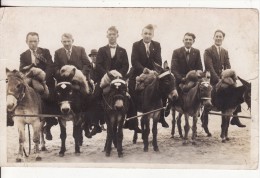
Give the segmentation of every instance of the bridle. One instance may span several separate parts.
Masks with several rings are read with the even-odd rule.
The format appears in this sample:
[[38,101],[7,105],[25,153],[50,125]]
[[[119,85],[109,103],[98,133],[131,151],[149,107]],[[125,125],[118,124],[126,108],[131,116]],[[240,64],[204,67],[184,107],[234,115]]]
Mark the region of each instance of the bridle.
[[168,75],[170,75],[174,76],[170,71],[169,69],[168,71],[164,72],[157,77],[160,79]]
[[[23,85],[23,89],[22,90],[18,96],[19,97],[15,96],[15,93],[14,92],[10,92],[8,89],[7,96],[10,95],[14,97],[17,101],[17,105],[19,105],[19,104],[23,99],[25,96],[25,86],[21,80],[21,83]],[[6,81],[8,84],[8,79]],[[17,78],[18,79],[20,80],[21,79]]]
[[[210,82],[206,81],[202,81],[204,82],[200,82],[200,85],[205,85],[203,86],[209,87],[210,86]],[[201,100],[211,100],[211,97],[200,97]],[[199,90],[200,92],[200,89]]]
[[[63,81],[65,82],[60,82],[56,84],[55,88],[59,87],[59,86],[63,89],[64,89],[68,86],[67,85],[71,86],[73,85],[69,82]],[[65,101],[62,101],[57,103],[60,104],[58,105],[62,105]],[[67,102],[71,103],[73,101],[68,100]]]

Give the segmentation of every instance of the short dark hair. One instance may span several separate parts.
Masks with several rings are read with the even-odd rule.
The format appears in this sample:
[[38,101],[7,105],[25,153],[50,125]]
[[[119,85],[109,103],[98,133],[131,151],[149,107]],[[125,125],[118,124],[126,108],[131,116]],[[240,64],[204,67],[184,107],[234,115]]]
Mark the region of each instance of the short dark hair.
[[35,32],[29,32],[26,36],[26,42],[27,40],[29,35],[33,36],[37,36],[39,41],[39,34]]
[[189,32],[185,33],[184,37],[187,36],[191,36],[193,39],[194,41],[196,38],[196,36],[192,33]]
[[118,29],[114,26],[112,26],[108,28],[107,33],[109,31],[113,31],[117,33],[118,33]]
[[221,30],[220,31],[219,29],[215,31],[214,36],[215,36],[217,32],[218,32],[222,33],[223,37],[225,37],[225,33]]
[[151,24],[146,25],[143,29],[148,29],[154,31],[154,26]]

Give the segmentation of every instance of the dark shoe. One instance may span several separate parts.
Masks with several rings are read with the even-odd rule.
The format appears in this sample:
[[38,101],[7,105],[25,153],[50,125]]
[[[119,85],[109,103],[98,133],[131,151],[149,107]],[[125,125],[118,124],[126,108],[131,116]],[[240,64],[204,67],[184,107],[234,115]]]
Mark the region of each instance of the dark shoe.
[[48,126],[45,126],[43,129],[44,134],[46,134],[46,137],[44,137],[48,140],[52,140],[52,135],[50,129],[52,128]]
[[102,131],[101,127],[99,126],[94,126],[94,127],[90,133],[91,136],[93,136],[97,134],[97,133],[101,133]]
[[167,128],[169,128],[169,126],[167,122],[166,123],[165,119],[162,119],[161,121],[162,127]]
[[88,138],[92,138],[91,134],[88,128],[86,128],[85,130],[84,128],[85,134],[85,136]]
[[246,125],[242,124],[239,119],[238,117],[233,117],[231,120],[231,125],[237,125],[239,127],[246,127]]

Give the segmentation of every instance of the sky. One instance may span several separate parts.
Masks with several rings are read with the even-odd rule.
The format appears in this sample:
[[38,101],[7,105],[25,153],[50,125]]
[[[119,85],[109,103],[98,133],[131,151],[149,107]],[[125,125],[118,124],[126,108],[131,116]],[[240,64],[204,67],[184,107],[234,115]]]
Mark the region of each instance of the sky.
[[210,47],[214,43],[213,39],[214,31],[220,29],[227,33],[222,46],[229,51],[231,66],[241,78],[250,79],[258,76],[258,25],[258,11],[251,9],[224,9],[202,8],[61,8],[23,7],[20,8],[9,8],[1,9],[0,13],[1,17],[0,32],[0,59],[5,59],[4,65],[11,69],[18,69],[20,54],[28,49],[25,39],[28,32],[34,31],[39,33],[40,37],[40,41],[39,46],[50,50],[52,56],[54,56],[54,51],[62,47],[61,40],[61,35],[66,32],[71,33],[74,38],[74,45],[84,47],[88,55],[91,49],[95,48],[97,49],[107,44],[106,31],[112,25],[118,27],[119,33],[118,44],[127,50],[129,61],[131,57],[132,44],[141,39],[141,34],[142,28],[148,24],[152,24],[156,27],[153,40],[160,42],[162,50],[162,59],[170,64],[172,56],[173,50],[183,46],[182,40],[185,33],[190,31],[197,36],[193,47],[199,49],[203,60],[203,54],[206,48]]

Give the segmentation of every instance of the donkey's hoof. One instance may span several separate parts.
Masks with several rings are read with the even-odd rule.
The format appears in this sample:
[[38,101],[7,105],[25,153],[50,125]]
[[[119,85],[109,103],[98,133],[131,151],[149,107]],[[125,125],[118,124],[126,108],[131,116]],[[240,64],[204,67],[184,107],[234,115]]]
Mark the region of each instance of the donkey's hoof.
[[144,152],[148,152],[148,148],[144,148]]
[[42,148],[41,146],[41,151],[47,151],[46,147],[44,145]]
[[226,140],[224,139],[222,139],[222,143],[226,143]]
[[62,157],[64,157],[64,152],[59,152],[59,156]]
[[183,139],[184,138],[183,135],[180,135],[180,138]]
[[154,150],[155,152],[159,152],[159,148],[158,147],[154,147]]
[[43,159],[39,156],[37,156],[35,160],[37,161],[41,161]]
[[22,159],[20,158],[16,158],[16,162],[22,162]]
[[80,152],[75,152],[76,157],[77,156],[80,156]]
[[121,152],[122,153],[118,153],[118,157],[121,158],[123,157],[123,153]]
[[193,140],[192,145],[196,145],[198,144],[194,141]]
[[230,138],[228,137],[226,137],[226,141],[230,141]]
[[171,138],[174,139],[174,135],[171,135]]
[[136,144],[138,142],[135,140],[133,140],[133,144]]
[[184,147],[185,146],[188,144],[188,140],[184,140],[183,143]]
[[208,132],[207,137],[212,137],[212,135],[213,134],[209,133]]
[[106,152],[106,157],[110,157],[110,153]]

